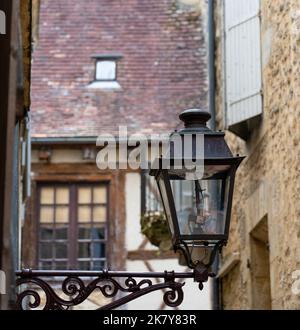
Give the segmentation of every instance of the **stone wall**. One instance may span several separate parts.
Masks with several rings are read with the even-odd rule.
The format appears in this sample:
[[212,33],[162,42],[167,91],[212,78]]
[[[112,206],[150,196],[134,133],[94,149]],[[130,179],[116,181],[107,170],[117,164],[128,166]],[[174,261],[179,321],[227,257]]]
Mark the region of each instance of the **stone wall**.
[[[223,264],[234,253],[239,253],[240,259],[237,265],[222,278],[222,299],[224,309],[241,309],[264,308],[257,305],[257,286],[259,282],[268,281],[264,276],[259,277],[260,269],[255,268],[253,264],[259,264],[258,257],[253,254],[253,239],[256,240],[255,234],[263,221],[267,221],[265,246],[269,253],[270,271],[270,301],[272,309],[291,309],[300,308],[300,296],[292,293],[292,285],[294,280],[291,273],[300,268],[300,218],[300,181],[299,177],[300,169],[300,124],[299,120],[300,112],[300,3],[296,0],[261,0],[261,28],[263,75],[263,92],[264,106],[261,124],[254,131],[246,143],[227,131],[227,140],[233,151],[248,156],[238,171],[235,190],[230,240],[223,252]],[[217,123],[219,129],[224,129],[224,111],[222,57],[222,1],[216,0],[216,36],[217,46],[216,50],[217,86]]]

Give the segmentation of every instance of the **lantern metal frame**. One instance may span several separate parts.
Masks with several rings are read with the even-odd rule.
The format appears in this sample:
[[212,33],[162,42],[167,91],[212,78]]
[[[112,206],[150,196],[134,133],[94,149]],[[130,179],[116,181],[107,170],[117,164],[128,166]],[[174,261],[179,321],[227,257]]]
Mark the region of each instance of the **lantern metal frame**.
[[[190,109],[181,113],[180,118],[184,123],[185,127],[179,131],[176,131],[170,136],[170,142],[168,155],[164,157],[162,156],[153,162],[153,167],[150,171],[150,175],[155,177],[163,204],[168,223],[174,251],[181,251],[185,257],[186,263],[191,269],[195,269],[197,265],[202,264],[209,269],[215,258],[216,253],[221,250],[223,246],[227,244],[230,227],[231,212],[235,179],[236,172],[240,164],[245,157],[233,156],[224,138],[226,133],[219,131],[213,131],[207,127],[206,123],[211,117],[208,112],[198,109]],[[174,146],[172,143],[172,135],[178,134],[182,141],[187,135],[191,137],[192,147],[188,155],[188,160],[197,160],[197,153],[195,140],[197,134],[203,135],[204,141],[203,160],[202,158],[204,168],[209,165],[222,166],[228,166],[228,169],[215,173],[210,177],[202,180],[229,180],[229,184],[227,201],[225,201],[225,190],[221,198],[226,204],[224,219],[224,229],[222,234],[190,234],[192,235],[181,234],[173,193],[171,185],[171,180],[185,180],[176,175],[177,170],[181,173],[185,170],[184,159],[185,155],[184,148],[184,143],[182,143],[182,150],[181,159],[175,156]],[[191,243],[204,248],[211,246],[211,255],[208,263],[204,263],[200,260],[193,261],[188,246]],[[164,188],[166,195],[162,193],[160,182],[163,182]],[[226,181],[221,184],[226,187]],[[177,168],[181,161],[181,167]],[[170,219],[167,218],[170,213]],[[170,228],[170,222],[173,229]]]

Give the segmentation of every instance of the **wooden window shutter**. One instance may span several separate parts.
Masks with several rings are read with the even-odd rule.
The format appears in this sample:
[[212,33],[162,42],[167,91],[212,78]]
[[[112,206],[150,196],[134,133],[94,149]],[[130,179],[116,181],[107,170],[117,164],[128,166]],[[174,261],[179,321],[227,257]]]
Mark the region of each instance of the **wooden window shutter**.
[[261,56],[260,9],[260,0],[224,0],[225,26],[225,73],[226,95],[226,121],[228,129],[246,140],[251,130],[251,126],[257,121],[262,112],[262,79]]

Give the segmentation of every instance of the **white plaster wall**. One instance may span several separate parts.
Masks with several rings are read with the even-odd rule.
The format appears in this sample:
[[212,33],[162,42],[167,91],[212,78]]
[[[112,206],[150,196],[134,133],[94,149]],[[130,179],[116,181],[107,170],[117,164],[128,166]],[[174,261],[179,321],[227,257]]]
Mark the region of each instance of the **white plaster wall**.
[[[141,188],[141,178],[139,173],[127,173],[126,176],[125,190],[126,194],[126,247],[127,251],[137,250],[144,238],[140,231]],[[209,282],[204,284],[204,291],[199,291],[197,283],[194,283],[192,279],[184,280],[186,283],[183,289],[184,293],[184,301],[180,307],[180,309],[191,310],[206,310],[211,309],[210,288],[211,286]],[[129,303],[127,309],[150,310],[157,310],[161,308],[161,304],[163,301],[163,293],[161,292],[154,292]],[[177,260],[173,259],[153,260],[148,261],[151,267],[155,271],[166,271],[164,270],[182,272],[186,271],[186,268],[179,265]],[[143,261],[134,261],[128,260],[126,264],[127,271],[141,272],[145,272],[149,271]],[[148,243],[147,249],[155,250],[155,247]]]
[[[183,288],[184,296],[183,303],[179,307],[180,310],[210,310],[211,308],[210,289],[211,285],[210,281],[204,284],[204,288],[201,292],[198,288],[198,284],[193,282],[193,279],[186,279],[182,281],[186,283]],[[130,302],[126,307],[130,310],[161,310],[161,306],[163,301],[163,291],[157,291],[141,297],[134,301]],[[183,272],[187,270],[186,268],[179,265],[176,259],[168,259],[166,260],[152,260],[148,263],[150,263],[154,271],[162,271],[166,270],[171,271]],[[148,271],[143,262],[141,261],[127,261],[127,271]],[[167,307],[163,310],[174,310],[173,308]]]
[[125,246],[128,251],[137,250],[141,242],[140,224],[141,198],[141,177],[139,173],[127,173],[126,176],[125,190],[126,206],[126,239]]

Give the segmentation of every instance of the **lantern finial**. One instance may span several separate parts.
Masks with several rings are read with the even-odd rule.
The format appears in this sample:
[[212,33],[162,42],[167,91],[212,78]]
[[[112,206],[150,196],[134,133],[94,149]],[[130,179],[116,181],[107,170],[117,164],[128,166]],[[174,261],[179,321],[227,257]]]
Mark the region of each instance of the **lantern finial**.
[[179,115],[179,119],[184,122],[185,128],[200,127],[206,127],[206,123],[210,120],[211,116],[212,115],[208,112],[204,110],[198,109],[189,109],[184,111]]

